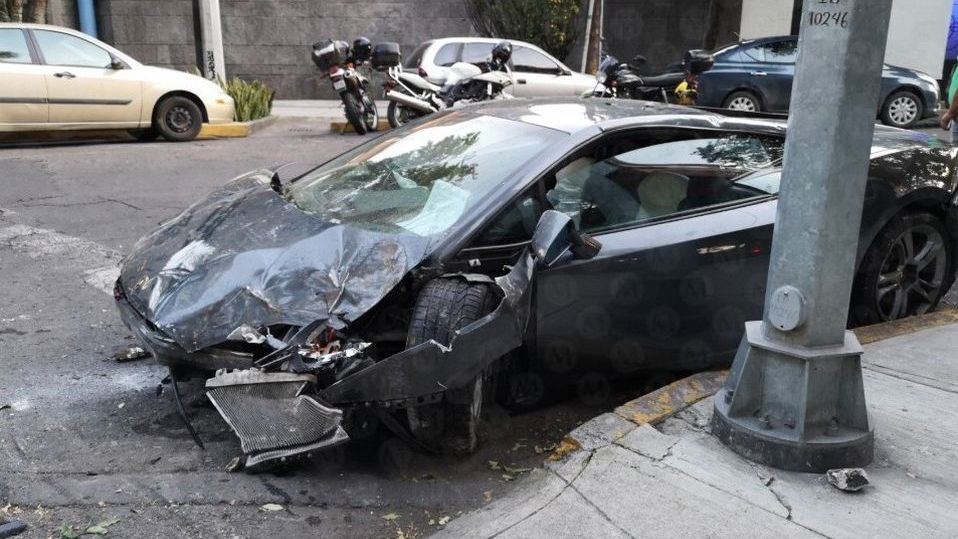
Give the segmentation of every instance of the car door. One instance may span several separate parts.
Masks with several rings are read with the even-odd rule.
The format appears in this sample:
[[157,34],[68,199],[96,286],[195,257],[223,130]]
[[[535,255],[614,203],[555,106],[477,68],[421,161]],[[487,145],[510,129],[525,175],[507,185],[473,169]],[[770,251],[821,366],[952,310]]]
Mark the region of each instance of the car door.
[[786,39],[779,41],[768,42],[756,47],[756,56],[764,58],[764,62],[758,66],[750,73],[755,85],[761,87],[765,96],[765,105],[768,110],[774,112],[785,112],[789,109],[792,85],[794,78],[797,53],[797,39]]
[[18,28],[0,28],[0,130],[19,130],[40,129],[46,127],[48,119],[47,91],[43,68],[37,64],[35,54],[31,51],[26,32]]
[[142,83],[136,72],[125,65],[118,69],[111,67],[113,56],[109,51],[90,41],[74,35],[54,30],[34,29],[32,33],[43,63],[48,94],[50,124],[65,127],[138,127],[140,119],[142,102]]
[[568,96],[579,96],[573,77],[554,60],[541,52],[522,45],[516,45],[513,49],[511,63],[514,86],[512,92],[515,97]]
[[740,185],[736,180],[743,170],[768,164],[780,158],[783,140],[775,138],[674,129],[661,131],[642,131],[636,144],[623,144],[620,134],[610,134],[609,143],[565,166],[579,165],[579,173],[567,174],[561,168],[547,198],[556,209],[563,211],[603,245],[597,257],[589,260],[574,260],[537,274],[536,303],[536,362],[547,376],[592,370],[627,373],[642,369],[692,370],[731,359],[741,338],[745,321],[761,318],[776,205],[774,194],[762,188],[762,182]]

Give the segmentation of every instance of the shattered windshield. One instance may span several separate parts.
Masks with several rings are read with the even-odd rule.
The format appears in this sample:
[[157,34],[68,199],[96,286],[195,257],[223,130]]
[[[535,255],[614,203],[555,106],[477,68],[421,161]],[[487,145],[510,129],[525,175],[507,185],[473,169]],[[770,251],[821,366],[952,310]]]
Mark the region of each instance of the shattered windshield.
[[286,196],[299,208],[327,222],[352,225],[369,230],[388,232],[408,231],[421,236],[432,236],[446,231],[472,207],[481,201],[497,186],[564,134],[553,130],[494,117],[456,112],[389,134],[361,146],[306,174],[290,185]]

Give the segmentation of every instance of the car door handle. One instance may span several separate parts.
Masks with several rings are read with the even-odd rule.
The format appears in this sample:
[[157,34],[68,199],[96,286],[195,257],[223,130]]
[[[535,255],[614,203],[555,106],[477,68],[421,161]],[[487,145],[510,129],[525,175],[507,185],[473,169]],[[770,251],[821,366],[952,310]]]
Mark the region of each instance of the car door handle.
[[750,74],[750,75],[755,76],[767,76],[768,74],[767,72],[759,71],[752,71]]
[[527,82],[527,80],[525,79],[517,79],[517,83],[520,84],[526,84]]
[[75,75],[70,72],[66,71],[62,72],[56,73],[53,75],[58,78],[62,78],[71,79],[75,78]]

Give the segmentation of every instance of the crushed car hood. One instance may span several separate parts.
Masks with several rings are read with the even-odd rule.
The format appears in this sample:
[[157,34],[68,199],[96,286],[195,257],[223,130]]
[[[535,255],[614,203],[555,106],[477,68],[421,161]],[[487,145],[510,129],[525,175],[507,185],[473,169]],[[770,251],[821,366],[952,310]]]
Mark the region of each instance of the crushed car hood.
[[297,208],[270,188],[271,171],[261,171],[237,178],[137,242],[121,268],[120,282],[132,307],[189,353],[223,342],[239,326],[266,327],[277,323],[301,326],[323,319],[337,325],[356,319],[380,301],[412,269],[426,257],[427,238],[409,233],[382,233],[324,222]]

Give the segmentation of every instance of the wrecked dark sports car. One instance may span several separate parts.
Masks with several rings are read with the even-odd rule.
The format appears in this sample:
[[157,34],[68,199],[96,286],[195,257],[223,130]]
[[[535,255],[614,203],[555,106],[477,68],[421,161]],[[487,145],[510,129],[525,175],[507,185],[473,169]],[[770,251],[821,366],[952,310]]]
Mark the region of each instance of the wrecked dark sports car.
[[[115,292],[122,318],[174,377],[203,372],[210,399],[240,438],[251,467],[340,443],[371,420],[426,448],[471,452],[483,403],[494,395],[517,407],[539,398],[550,383],[596,371],[621,375],[643,370],[689,371],[731,361],[745,321],[761,318],[786,127],[779,122],[719,116],[686,108],[631,101],[511,100],[445,112],[376,138],[288,182],[268,170],[237,178],[138,242],[126,259]],[[887,320],[932,310],[954,279],[956,150],[920,134],[878,127],[873,147],[852,304],[852,324]]]

